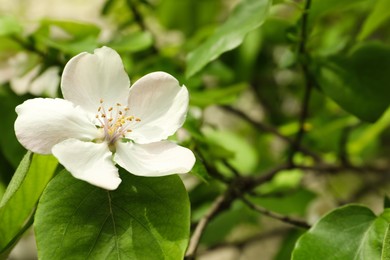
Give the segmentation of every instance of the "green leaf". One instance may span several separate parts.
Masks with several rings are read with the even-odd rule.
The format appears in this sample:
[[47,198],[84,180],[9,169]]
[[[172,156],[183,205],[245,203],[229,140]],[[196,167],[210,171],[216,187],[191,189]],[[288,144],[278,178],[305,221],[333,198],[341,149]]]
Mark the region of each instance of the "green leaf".
[[76,21],[60,20],[49,19],[45,19],[41,21],[42,26],[45,27],[56,26],[75,38],[84,38],[87,36],[92,36],[96,37],[98,36],[100,32],[100,28],[95,25],[91,23],[80,22]]
[[26,222],[33,211],[38,200],[46,185],[53,175],[57,166],[57,161],[53,156],[45,155],[40,155],[34,154],[31,158],[31,154],[29,151],[21,162],[0,203],[0,252],[2,252],[9,248],[18,237]]
[[223,53],[235,48],[241,44],[247,34],[260,26],[266,18],[268,10],[271,5],[272,1],[268,0],[244,0],[238,4],[226,22],[222,26],[217,29],[213,35],[197,48],[188,54],[187,59],[187,67],[186,76],[190,77],[200,70],[210,62],[218,58]]
[[13,17],[11,16],[0,16],[0,36],[12,35],[21,33],[23,29],[19,22]]
[[328,13],[335,10],[344,10],[352,6],[360,3],[361,2],[368,1],[366,0],[353,0],[355,1],[347,0],[325,0],[327,1],[321,0],[312,0],[312,4],[311,4],[308,22],[310,26],[315,20]]
[[390,75],[385,68],[390,68],[390,47],[377,43],[369,43],[358,47],[348,55],[331,57],[324,62],[316,72],[318,81],[323,91],[344,109],[363,120],[373,122],[377,120],[387,108],[390,103],[390,89],[387,84],[390,82]]
[[331,212],[321,219],[306,233],[299,239],[294,249],[292,258],[293,260],[328,259],[336,260],[353,259],[381,259],[382,250],[384,243],[385,233],[390,222],[390,210],[386,210],[378,217],[369,209],[363,206],[357,205],[347,205]]
[[381,260],[389,260],[390,258],[390,223],[387,227],[385,234],[385,236],[383,244]]
[[388,0],[378,0],[375,5],[374,9],[373,10],[365,21],[359,35],[358,36],[358,40],[362,40],[368,36],[376,30],[376,29],[390,18],[390,1]]
[[39,257],[45,259],[183,259],[189,236],[190,210],[188,195],[179,177],[175,176],[152,178],[138,177],[125,172],[121,173],[122,183],[116,191],[107,191],[73,178],[65,169],[51,181],[40,199],[35,219],[35,228]]
[[150,32],[136,32],[123,36],[119,37],[115,39],[110,43],[107,45],[119,52],[136,52],[144,50],[152,46],[153,42],[153,38]]
[[233,103],[237,98],[240,93],[249,86],[245,83],[241,83],[232,86],[213,89],[209,89],[201,91],[195,91],[191,92],[190,101],[192,105],[202,107],[206,107],[212,105],[225,105]]

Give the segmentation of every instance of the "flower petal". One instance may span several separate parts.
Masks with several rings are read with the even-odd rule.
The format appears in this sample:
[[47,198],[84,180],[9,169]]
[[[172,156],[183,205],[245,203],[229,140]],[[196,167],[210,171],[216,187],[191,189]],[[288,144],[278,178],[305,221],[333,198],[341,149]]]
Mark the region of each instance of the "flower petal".
[[100,105],[100,100],[103,99],[104,103],[107,107],[113,106],[117,103],[126,104],[129,91],[130,82],[129,78],[124,69],[120,56],[112,48],[105,47],[94,50],[94,54],[84,52],[71,59],[66,65],[62,76],[61,87],[64,98],[68,100],[90,112],[95,113]]
[[75,138],[83,140],[92,140],[99,137],[102,133],[95,126],[84,111],[80,107],[76,107],[70,102],[62,99],[37,98],[26,101],[15,108],[18,116],[14,124],[16,136],[21,144],[26,148],[36,153],[49,154],[53,146],[58,143],[69,138]]
[[129,142],[127,143],[117,143],[117,149],[114,157],[114,161],[131,173],[135,175],[151,177],[169,175],[179,173],[186,173],[191,170],[195,162],[195,157],[191,150],[169,141],[163,141],[147,144],[138,144]]
[[184,86],[180,87],[179,82],[172,76],[163,72],[155,72],[146,75],[137,81],[130,89],[128,105],[130,109],[130,114],[141,119],[141,121],[134,124],[131,128],[132,132],[128,137],[138,143],[149,143],[162,140],[175,133],[177,129],[181,127],[185,119],[188,107],[189,98],[187,88]]
[[109,150],[106,143],[99,143],[85,142],[75,139],[68,139],[54,146],[52,150],[53,154],[66,169],[76,178],[107,190],[115,190],[122,181],[119,177],[118,170],[115,166],[111,158],[112,154]]

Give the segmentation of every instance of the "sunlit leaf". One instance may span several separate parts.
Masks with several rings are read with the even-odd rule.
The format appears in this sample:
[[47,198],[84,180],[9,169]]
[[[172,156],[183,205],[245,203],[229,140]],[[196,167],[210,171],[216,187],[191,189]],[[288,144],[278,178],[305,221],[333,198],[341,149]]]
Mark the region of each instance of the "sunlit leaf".
[[65,170],[52,180],[43,194],[38,206],[35,219],[35,227],[39,257],[43,259],[67,259],[71,258],[88,259],[182,259],[188,242],[190,217],[188,196],[182,183],[178,176],[155,178],[138,177],[125,172],[121,173],[122,183],[116,191],[107,191],[74,178]]
[[187,59],[187,67],[186,76],[190,77],[196,73],[209,63],[217,58],[223,53],[233,49],[240,45],[247,34],[260,26],[266,18],[271,2],[270,0],[243,0],[234,10],[226,22],[222,26],[217,29],[213,35],[197,48],[188,54]]
[[0,36],[11,35],[17,34],[21,33],[23,29],[19,22],[12,16],[0,16]]
[[358,37],[359,40],[362,40],[368,36],[372,33],[380,26],[390,18],[390,1],[388,0],[378,0],[375,4],[375,6],[373,10],[370,14],[365,21]]
[[349,205],[337,209],[329,213],[321,219],[306,233],[298,240],[292,255],[292,260],[329,259],[335,260],[354,259],[381,259],[384,243],[385,233],[390,222],[390,210],[386,210],[378,217],[369,209],[363,206],[355,205]]
[[33,211],[38,200],[46,185],[53,175],[57,166],[57,160],[52,156],[34,154],[31,159],[31,154],[29,151],[20,164],[0,203],[0,252],[2,252],[9,247],[10,247],[17,237],[21,235],[20,232]]

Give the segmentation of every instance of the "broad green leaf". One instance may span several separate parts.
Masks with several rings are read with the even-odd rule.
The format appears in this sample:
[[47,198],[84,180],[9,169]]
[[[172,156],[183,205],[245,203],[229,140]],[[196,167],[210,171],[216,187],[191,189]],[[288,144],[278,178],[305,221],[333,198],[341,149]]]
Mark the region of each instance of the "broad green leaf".
[[43,42],[42,43],[59,50],[64,53],[72,55],[76,55],[82,52],[88,52],[92,53],[98,46],[97,39],[93,36],[89,36],[84,38],[83,38],[73,41],[59,41],[44,37],[39,37],[38,39]]
[[331,212],[318,221],[312,228],[299,239],[294,249],[292,259],[295,260],[325,259],[334,260],[357,259],[381,259],[382,251],[384,244],[385,233],[390,222],[390,210],[386,209],[378,218],[371,210],[363,206],[357,205],[347,205]]
[[390,18],[390,1],[388,0],[378,0],[375,5],[375,6],[373,10],[365,21],[361,30],[358,36],[358,40],[362,40],[368,36],[376,30],[376,29]]
[[234,49],[242,43],[247,34],[260,26],[265,20],[272,1],[270,0],[244,0],[239,3],[225,23],[215,31],[215,33],[197,48],[188,54],[187,59],[187,67],[186,76],[190,77],[200,70],[210,62],[218,58],[224,52]]
[[39,257],[45,259],[183,259],[189,236],[190,214],[190,207],[187,193],[179,177],[173,176],[154,178],[137,177],[126,172],[121,173],[122,182],[116,191],[107,191],[73,178],[65,169],[51,181],[40,199],[35,218],[35,230]]
[[369,43],[358,47],[348,55],[344,56],[339,55],[330,58],[323,62],[317,71],[317,78],[321,88],[325,93],[343,108],[361,119],[372,122],[377,120],[388,107],[390,103],[390,88],[387,86],[390,81],[390,75],[387,70],[390,66],[390,47],[377,43]]
[[136,32],[131,34],[119,37],[115,39],[110,43],[107,45],[119,52],[136,52],[144,50],[152,46],[153,42],[153,40],[152,35],[148,32]]
[[9,248],[21,234],[20,233],[34,209],[37,202],[46,185],[53,175],[57,166],[57,161],[53,156],[45,155],[40,155],[34,154],[31,159],[31,153],[27,153],[23,159],[6,191],[0,203],[0,252],[2,252]]
[[0,36],[3,36],[17,34],[21,33],[23,29],[19,22],[13,17],[11,16],[0,16]]

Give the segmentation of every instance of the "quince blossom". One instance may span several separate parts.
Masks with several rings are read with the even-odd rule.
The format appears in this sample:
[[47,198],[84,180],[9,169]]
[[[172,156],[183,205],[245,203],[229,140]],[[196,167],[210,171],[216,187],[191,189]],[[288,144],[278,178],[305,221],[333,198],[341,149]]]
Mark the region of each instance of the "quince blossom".
[[196,159],[191,151],[166,139],[182,126],[187,113],[189,98],[185,85],[181,87],[175,77],[163,72],[156,72],[145,75],[130,88],[130,81],[125,71],[119,55],[107,46],[95,50],[94,54],[82,53],[71,59],[66,65],[62,76],[61,87],[64,99],[38,98],[28,100],[15,108],[18,115],[15,124],[16,136],[23,146],[36,153],[53,154],[66,169],[76,178],[108,190],[115,190],[121,182],[116,163],[134,175],[145,176],[161,176],[190,171]]

